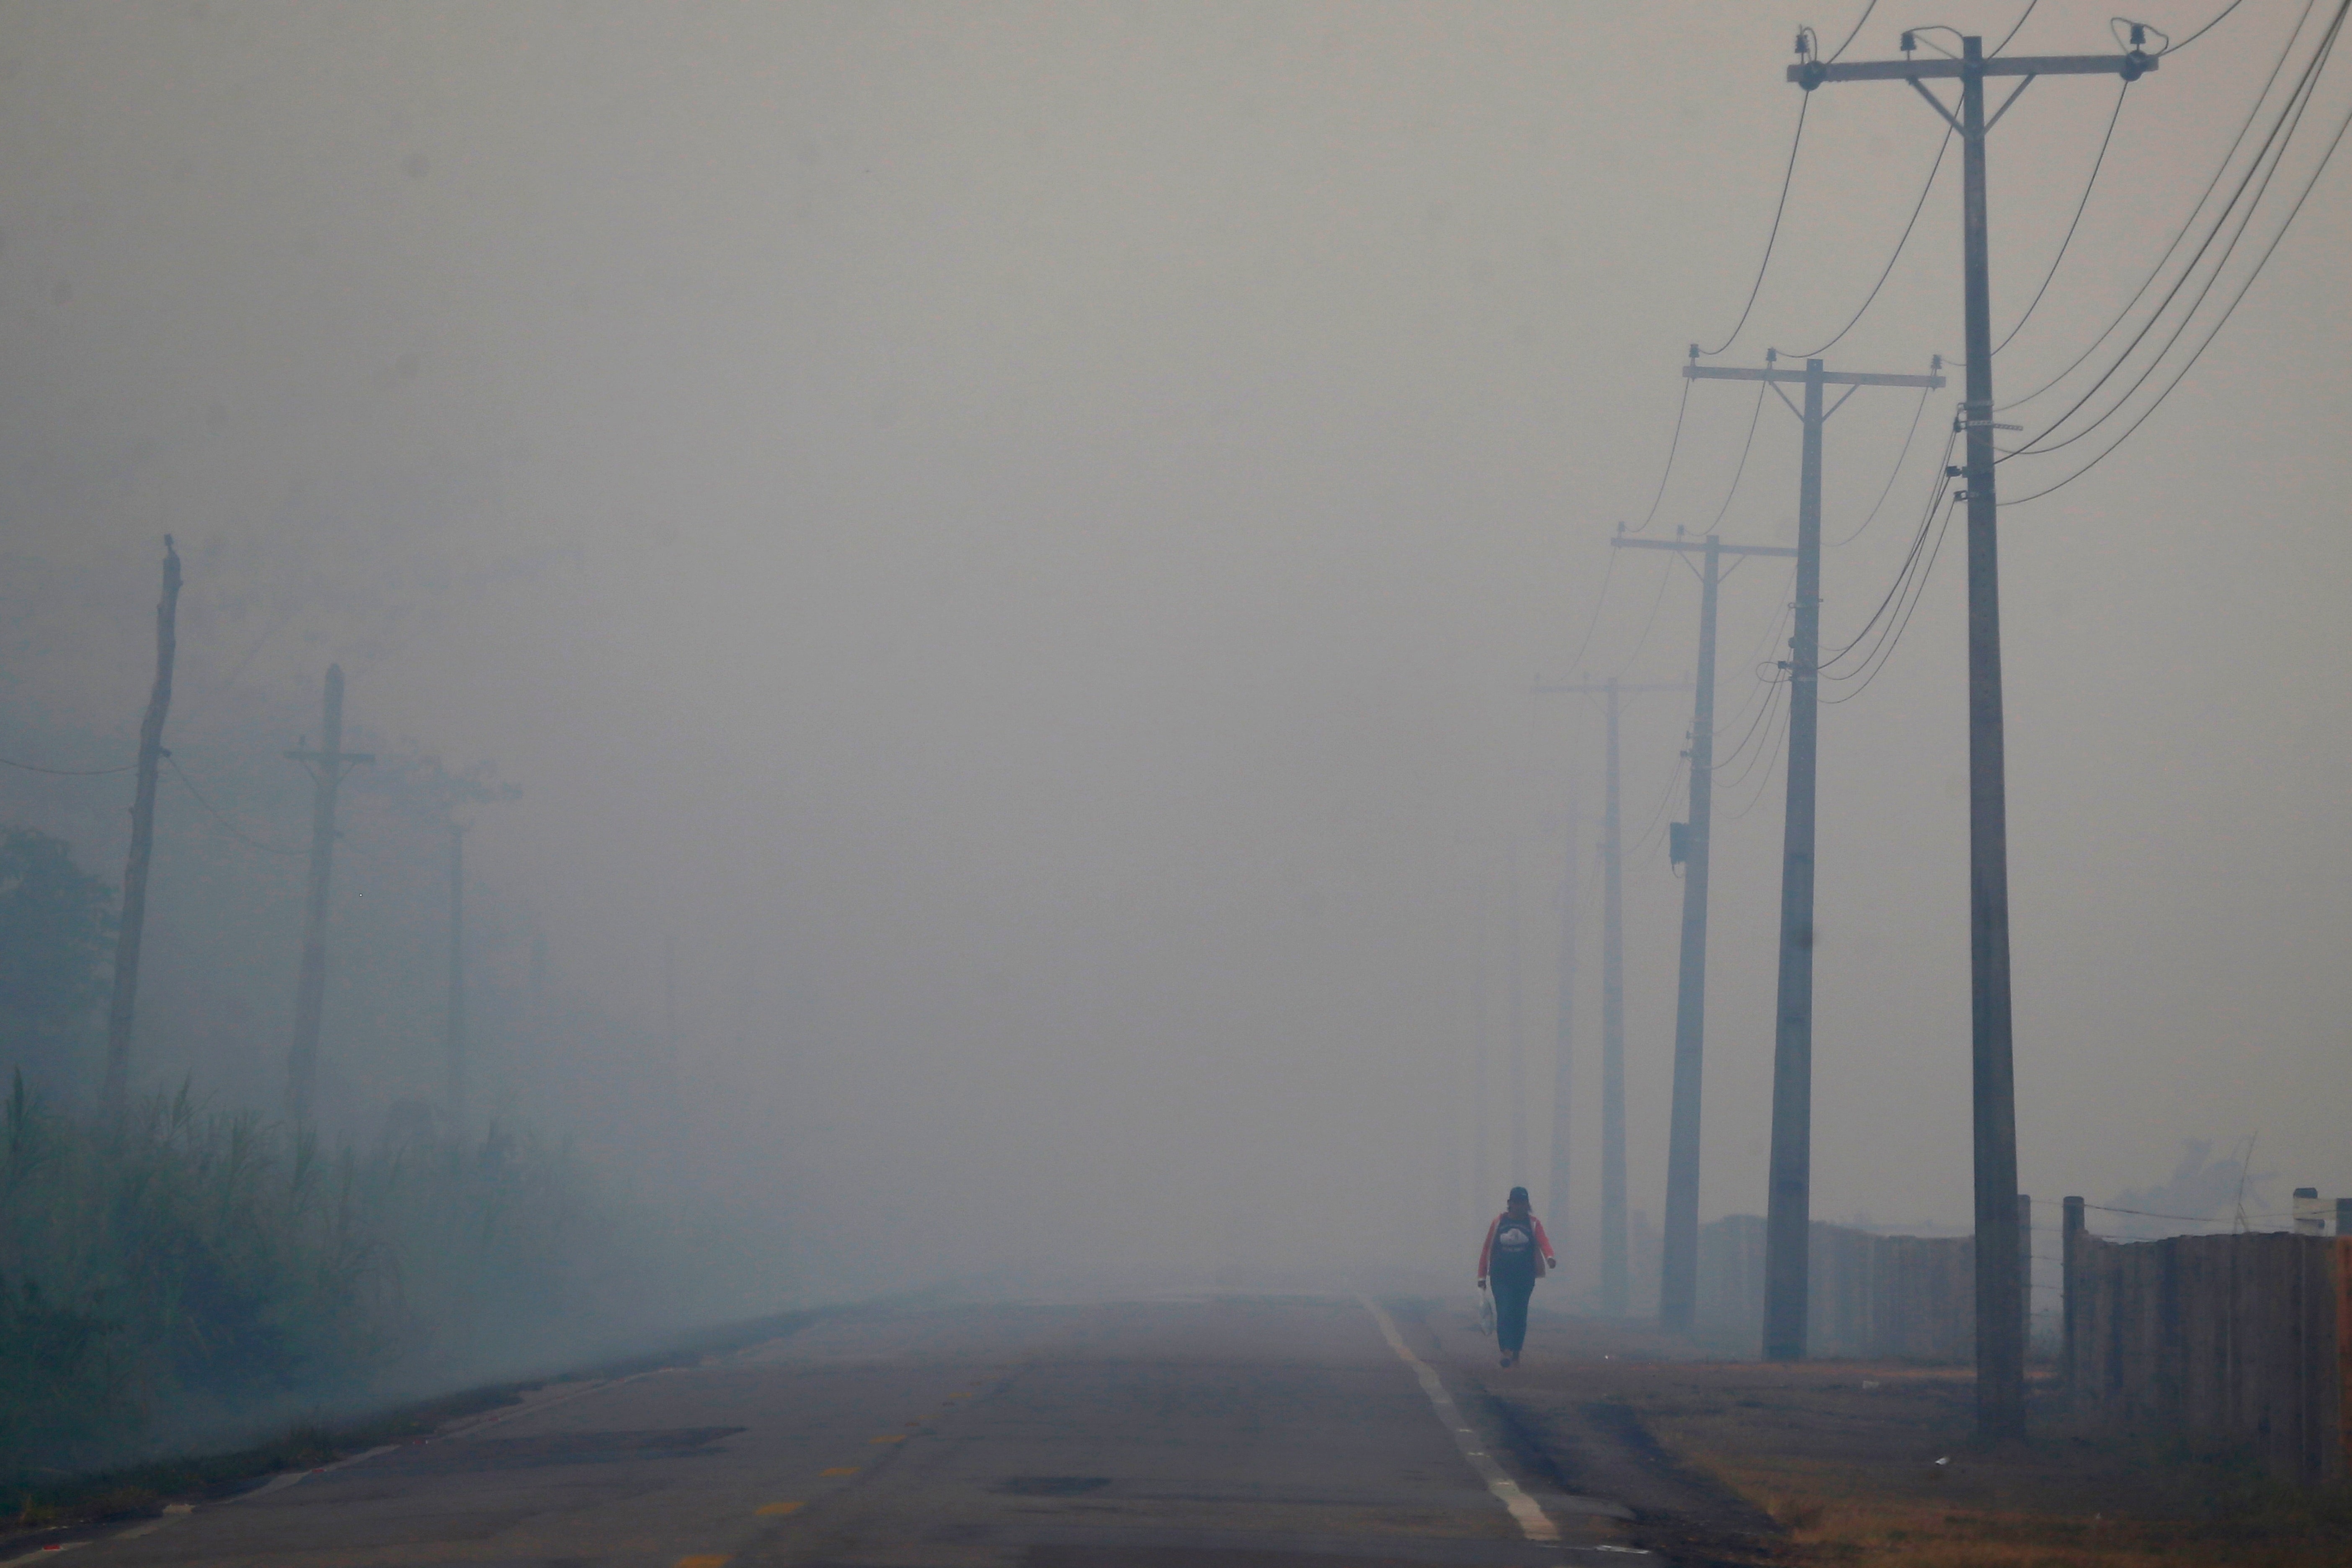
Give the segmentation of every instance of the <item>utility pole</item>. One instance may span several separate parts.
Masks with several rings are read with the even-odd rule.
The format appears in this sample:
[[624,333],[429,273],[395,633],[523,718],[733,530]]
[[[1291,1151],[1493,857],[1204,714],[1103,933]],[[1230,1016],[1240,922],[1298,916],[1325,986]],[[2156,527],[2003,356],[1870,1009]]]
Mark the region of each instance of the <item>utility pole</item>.
[[162,595],[157,612],[157,655],[155,677],[141,731],[130,850],[127,859],[109,1013],[108,1037],[100,1105],[109,1122],[119,1119],[127,1104],[131,1054],[160,760],[168,754],[161,742],[170,702],[176,652],[176,603],[182,584],[181,563],[170,535],[166,535]]
[[1558,987],[1558,1027],[1554,1070],[1548,1210],[1552,1215],[1558,1250],[1564,1262],[1568,1256],[1569,1210],[1570,1189],[1570,1139],[1574,994],[1577,967],[1577,925],[1580,904],[1580,810],[1579,798],[1571,793],[1567,817],[1567,851],[1559,897],[1559,952]]
[[1507,1038],[1505,1110],[1508,1120],[1507,1134],[1508,1176],[1511,1184],[1521,1184],[1527,1180],[1526,1052],[1523,1011],[1523,940],[1520,906],[1522,891],[1517,837],[1506,841],[1506,1017]]
[[467,1066],[465,1025],[465,984],[463,952],[464,874],[463,845],[466,825],[453,821],[448,826],[450,851],[449,868],[450,895],[447,1024],[448,1110],[451,1139],[463,1141],[467,1088]]
[[[1777,353],[1769,351],[1763,369],[1699,366],[1695,344],[1685,378],[1763,381],[1800,419],[1803,431],[1795,595],[1789,674],[1788,759],[1769,1184],[1768,1193],[1764,1353],[1767,1360],[1801,1360],[1805,1356],[1809,1259],[1811,1041],[1822,433],[1827,420],[1862,386],[1942,387],[1942,376],[1826,372],[1820,359],[1809,359],[1802,372],[1777,369]],[[1784,382],[1804,386],[1801,410],[1780,387]],[[1832,384],[1848,388],[1836,403],[1824,407],[1824,389]]]
[[1605,783],[1603,821],[1603,975],[1601,1242],[1601,1308],[1605,1315],[1622,1317],[1629,1310],[1630,1287],[1627,1255],[1627,1196],[1625,1120],[1622,833],[1620,740],[1621,698],[1642,693],[1688,690],[1686,683],[1626,684],[1612,677],[1604,682],[1565,685],[1537,684],[1536,692],[1604,696],[1606,719]]
[[1726,545],[1713,533],[1699,541],[1629,538],[1621,528],[1612,546],[1699,553],[1703,562],[1696,694],[1689,751],[1688,821],[1676,825],[1685,871],[1661,1280],[1660,1321],[1666,1329],[1686,1332],[1694,1326],[1696,1298],[1697,1224],[1710,849],[1717,602],[1722,555],[1795,557],[1795,548],[1766,545]]
[[295,1032],[289,1058],[287,1101],[289,1121],[299,1131],[310,1125],[317,1056],[321,1029],[326,972],[326,931],[337,797],[341,783],[352,768],[374,762],[371,753],[345,752],[341,748],[344,679],[339,665],[331,665],[324,686],[321,750],[298,749],[284,754],[306,767],[314,783],[312,845],[310,855],[304,934],[298,984]]
[[[2118,55],[1987,58],[1980,37],[1964,37],[1960,57],[1916,60],[1916,33],[1902,34],[1904,59],[1841,64],[1807,58],[1789,68],[1788,79],[1809,92],[1830,81],[1900,80],[1907,82],[1964,142],[1963,275],[1967,390],[1959,421],[1966,439],[1968,522],[1971,1011],[1978,1429],[1987,1440],[2020,1437],[2024,1431],[2024,1293],[2017,1235],[2015,1119],[2006,849],[2005,753],[2000,664],[1986,142],[1990,132],[2037,76],[2119,76],[2127,83],[2158,68],[2158,59],[2143,52],[2144,31],[2134,24],[2129,52]],[[1983,89],[1989,77],[2018,77],[2019,84],[1988,118]],[[1957,117],[1924,81],[1957,78],[1961,105]]]
[[1490,1186],[1490,1141],[1487,1076],[1490,1055],[1491,980],[1489,963],[1491,926],[1490,890],[1487,868],[1482,866],[1476,884],[1476,911],[1475,922],[1475,992],[1474,1018],[1473,1129],[1475,1203],[1482,1215],[1494,1205]]

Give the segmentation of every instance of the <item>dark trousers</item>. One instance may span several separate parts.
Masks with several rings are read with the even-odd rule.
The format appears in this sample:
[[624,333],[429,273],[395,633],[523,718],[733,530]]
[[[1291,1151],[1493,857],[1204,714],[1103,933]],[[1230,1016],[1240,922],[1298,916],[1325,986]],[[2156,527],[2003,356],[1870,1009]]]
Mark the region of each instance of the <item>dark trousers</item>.
[[1533,1278],[1514,1279],[1497,1275],[1490,1280],[1496,1309],[1496,1324],[1498,1347],[1503,1352],[1515,1355],[1521,1350],[1527,1331],[1528,1305],[1535,1281]]

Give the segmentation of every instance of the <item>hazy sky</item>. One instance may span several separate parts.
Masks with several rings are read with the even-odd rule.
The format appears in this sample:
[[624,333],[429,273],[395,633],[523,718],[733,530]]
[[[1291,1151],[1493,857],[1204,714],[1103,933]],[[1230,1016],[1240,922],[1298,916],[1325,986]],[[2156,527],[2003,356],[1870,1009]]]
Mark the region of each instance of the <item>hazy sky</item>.
[[[663,932],[679,936],[688,1088],[712,1154],[748,1184],[794,1180],[845,1230],[876,1206],[919,1210],[959,1258],[1151,1255],[1195,1264],[1288,1235],[1391,1254],[1464,1206],[1478,977],[1487,975],[1493,1090],[1506,1082],[1505,893],[1517,885],[1529,1114],[1542,1148],[1567,802],[1600,805],[1598,710],[1528,686],[1573,674],[1680,680],[1692,669],[1695,584],[1663,554],[1609,559],[1609,532],[1652,511],[1692,340],[1721,342],[1755,279],[1801,96],[1781,78],[1800,22],[1836,47],[1858,4],[1458,5],[0,5],[1,700],[127,731],[144,696],[157,536],[174,531],[189,562],[174,735],[194,742],[241,690],[302,701],[340,658],[355,723],[498,767],[528,792],[468,845],[480,878],[541,910],[565,983],[653,1017]],[[2180,1139],[2260,1137],[2255,1166],[2346,1194],[2352,822],[2330,807],[2352,766],[2345,678],[2347,176],[2335,167],[2196,371],[2115,457],[2002,525],[2022,1185],[2099,1196],[2162,1176]],[[1960,1224],[1969,1211],[1963,646],[1957,530],[1889,666],[1822,722],[1815,1212]],[[1782,788],[1770,718],[1746,734],[1789,578],[1763,561],[1725,585],[1705,1214],[1761,1208]],[[2031,390],[2092,341],[2186,217],[2305,5],[2256,0],[2130,90],[2065,264],[1996,371],[2004,394]],[[1900,83],[1816,94],[1769,273],[1728,364],[1819,344],[1869,291],[1913,208],[1942,128]],[[1649,697],[1625,721],[1630,1089],[1636,1205],[1660,1209],[1678,886],[1659,845],[1687,708]],[[1829,427],[1827,536],[1874,521],[1825,565],[1825,641],[1853,636],[1907,551],[1956,395],[1866,390]],[[2004,332],[2042,280],[2116,103],[2113,79],[2048,78],[1999,126],[1991,156],[1995,313]],[[1755,394],[1700,384],[1654,524],[1777,542],[1793,536],[1797,423],[1769,400],[1727,506]],[[1898,265],[1832,366],[1910,373],[1959,351],[1957,147]],[[1578,1226],[1596,1188],[1600,931],[1586,900],[1577,1115]],[[2264,241],[2352,100],[2337,63],[2250,235]],[[1892,54],[1899,26],[1937,20],[1999,38],[2021,5],[1956,1],[1871,19],[1850,58]],[[2049,0],[2015,48],[2105,51],[2109,7]],[[2002,472],[2011,496],[2066,475],[2116,427]],[[2185,37],[2221,0],[2137,0],[2148,20]]]

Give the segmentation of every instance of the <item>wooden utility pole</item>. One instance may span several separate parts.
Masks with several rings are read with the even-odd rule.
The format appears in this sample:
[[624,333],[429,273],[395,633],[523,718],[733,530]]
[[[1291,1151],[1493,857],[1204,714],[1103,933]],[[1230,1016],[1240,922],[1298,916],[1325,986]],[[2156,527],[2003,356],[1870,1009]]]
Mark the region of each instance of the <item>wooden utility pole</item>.
[[298,982],[295,1028],[289,1057],[287,1107],[289,1119],[297,1129],[308,1129],[311,1121],[316,1064],[322,1023],[326,970],[326,931],[337,798],[341,782],[353,767],[374,762],[372,754],[343,752],[341,748],[344,679],[339,665],[331,665],[324,686],[321,749],[298,749],[284,754],[305,767],[314,783],[312,843],[310,857],[303,942]]
[[1520,907],[1522,889],[1518,861],[1518,845],[1515,837],[1506,843],[1506,1021],[1507,1035],[1505,1110],[1508,1120],[1507,1138],[1508,1183],[1522,1185],[1527,1180],[1527,1071],[1523,1006],[1523,939]]
[[447,1024],[448,1110],[451,1138],[462,1141],[465,1134],[468,1071],[465,1016],[465,980],[463,949],[465,825],[454,821],[449,824],[449,931]]
[[166,534],[162,594],[157,612],[157,654],[155,676],[141,732],[130,848],[127,858],[109,1012],[107,1047],[100,1099],[101,1110],[110,1121],[120,1118],[127,1103],[137,985],[152,849],[160,761],[168,754],[161,743],[171,698],[176,650],[176,603],[182,584],[181,563],[170,535]]
[[[1684,367],[1685,378],[1764,382],[1801,421],[1802,441],[1796,580],[1789,676],[1788,760],[1769,1184],[1768,1191],[1764,1355],[1771,1360],[1800,1360],[1805,1356],[1809,1262],[1811,1069],[1814,930],[1815,814],[1819,683],[1822,456],[1824,424],[1862,386],[1942,387],[1942,376],[1826,372],[1820,359],[1809,359],[1802,372],[1778,370],[1776,354],[1769,352],[1764,368],[1702,367],[1694,361]],[[1801,410],[1780,389],[1784,382],[1804,386]],[[1825,409],[1824,389],[1832,384],[1849,389]]]
[[1622,948],[1622,878],[1620,743],[1620,684],[1613,676],[1606,683],[1606,726],[1604,817],[1602,1233],[1602,1310],[1608,1316],[1622,1317],[1629,1310],[1630,1286],[1627,1259],[1627,1210]]
[[1700,553],[1703,561],[1696,694],[1689,750],[1689,816],[1681,827],[1684,880],[1667,1177],[1661,1273],[1660,1321],[1667,1329],[1687,1332],[1695,1323],[1706,952],[1709,881],[1717,603],[1722,555],[1795,557],[1797,550],[1783,546],[1724,544],[1712,533],[1702,542],[1631,538],[1621,530],[1612,546]]
[[[1978,1429],[1987,1440],[2021,1436],[2024,1429],[2024,1293],[2017,1238],[2015,1117],[2006,854],[2005,760],[2000,632],[1986,142],[1990,130],[2036,77],[2042,75],[2119,76],[2127,83],[2158,68],[2135,28],[2131,51],[2117,55],[1987,58],[1980,37],[1964,37],[1960,57],[1916,59],[1916,35],[1903,34],[1905,59],[1838,63],[1806,58],[1789,68],[1788,79],[1809,92],[1831,81],[1903,80],[1925,100],[1964,142],[1963,275],[1967,390],[1960,420],[1966,444],[1968,523],[1971,1012]],[[1989,117],[1985,111],[1985,81],[1991,77],[2017,77],[2020,83]],[[1959,81],[1960,105],[1957,116],[1924,82],[1948,78]]]
[[1559,896],[1559,942],[1556,1050],[1554,1065],[1548,1207],[1557,1250],[1564,1264],[1569,1256],[1570,1176],[1570,1123],[1574,997],[1577,971],[1577,927],[1580,899],[1580,814],[1579,798],[1571,794],[1567,816],[1567,850]]
[[1604,696],[1606,719],[1605,782],[1603,818],[1602,1146],[1601,1198],[1601,1310],[1609,1316],[1624,1316],[1630,1309],[1630,1279],[1627,1257],[1627,1192],[1625,1107],[1620,715],[1622,697],[1651,692],[1688,690],[1687,683],[1627,684],[1612,678],[1603,682],[1560,685],[1537,684],[1536,692]]

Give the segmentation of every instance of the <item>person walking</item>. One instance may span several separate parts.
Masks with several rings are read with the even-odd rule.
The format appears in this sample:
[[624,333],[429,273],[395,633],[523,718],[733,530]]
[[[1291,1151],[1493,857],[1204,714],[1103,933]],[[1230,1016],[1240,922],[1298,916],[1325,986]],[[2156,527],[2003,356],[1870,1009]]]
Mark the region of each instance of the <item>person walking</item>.
[[1486,1291],[1491,1279],[1501,1366],[1508,1368],[1517,1362],[1526,1334],[1529,1300],[1536,1281],[1559,1265],[1540,1221],[1532,1215],[1528,1192],[1521,1185],[1510,1189],[1505,1209],[1490,1226],[1482,1247],[1478,1266],[1478,1288]]

